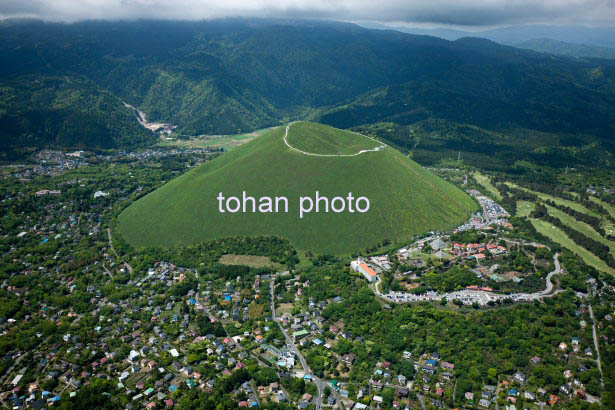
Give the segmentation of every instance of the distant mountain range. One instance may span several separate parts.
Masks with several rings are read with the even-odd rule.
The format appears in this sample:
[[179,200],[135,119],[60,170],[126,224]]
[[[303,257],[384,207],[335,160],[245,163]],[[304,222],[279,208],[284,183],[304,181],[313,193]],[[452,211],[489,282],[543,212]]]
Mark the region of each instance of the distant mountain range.
[[139,127],[134,114],[123,101],[147,113],[150,120],[177,124],[179,132],[187,135],[236,133],[279,124],[292,119],[311,119],[344,128],[384,121],[408,124],[434,117],[495,130],[521,128],[560,133],[591,135],[610,145],[615,129],[615,62],[553,56],[501,45],[485,39],[465,38],[454,41],[382,30],[373,30],[347,23],[311,21],[243,19],[226,19],[203,22],[140,21],[134,22],[89,22],[62,24],[11,20],[0,22],[0,140],[4,151],[27,146],[56,145],[110,148],[150,145],[156,135]]
[[437,28],[429,29],[387,25],[371,22],[360,22],[359,25],[368,28],[386,30],[394,30],[410,34],[434,36],[453,41],[465,37],[474,37],[485,38],[503,44],[516,44],[535,39],[546,38],[569,43],[584,44],[602,47],[615,48],[615,27],[558,26],[544,25],[521,25],[478,31],[469,31],[445,28]]
[[544,38],[529,40],[513,45],[516,47],[532,50],[539,52],[563,55],[580,58],[586,57],[593,58],[615,59],[615,48],[602,47],[583,44],[568,43],[566,42]]
[[575,57],[587,57],[615,59],[615,27],[554,26],[542,25],[527,25],[507,27],[481,31],[468,31],[445,28],[428,29],[399,26],[392,26],[371,22],[361,22],[360,25],[367,28],[386,30],[393,30],[410,34],[433,36],[453,41],[466,37],[484,38],[502,44],[533,50],[539,52],[557,54]]

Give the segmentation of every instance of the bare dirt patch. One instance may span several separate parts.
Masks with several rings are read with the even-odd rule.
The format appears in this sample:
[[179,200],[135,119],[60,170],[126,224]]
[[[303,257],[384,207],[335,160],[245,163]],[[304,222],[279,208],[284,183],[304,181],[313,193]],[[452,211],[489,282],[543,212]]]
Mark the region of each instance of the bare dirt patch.
[[402,283],[402,284],[406,289],[411,290],[417,288],[421,286],[421,284],[417,282],[413,282],[411,283]]
[[268,257],[262,256],[244,255],[226,254],[221,257],[218,262],[227,265],[240,265],[247,266],[255,268],[265,267],[269,267],[275,269],[279,268],[281,266],[276,263],[271,261]]
[[514,278],[521,278],[527,276],[526,274],[516,271],[510,271],[503,273],[499,274],[499,276],[503,277],[509,280],[511,280]]
[[286,314],[290,314],[293,310],[294,306],[293,303],[281,303],[276,310],[277,315],[280,316]]

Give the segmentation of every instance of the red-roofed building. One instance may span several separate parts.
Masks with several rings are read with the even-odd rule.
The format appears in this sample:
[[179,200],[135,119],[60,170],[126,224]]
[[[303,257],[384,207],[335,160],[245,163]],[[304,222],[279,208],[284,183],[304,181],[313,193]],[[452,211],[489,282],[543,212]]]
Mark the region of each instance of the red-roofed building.
[[352,269],[360,273],[362,273],[365,278],[370,282],[375,282],[378,278],[378,274],[370,267],[365,263],[360,261],[360,260],[350,262]]

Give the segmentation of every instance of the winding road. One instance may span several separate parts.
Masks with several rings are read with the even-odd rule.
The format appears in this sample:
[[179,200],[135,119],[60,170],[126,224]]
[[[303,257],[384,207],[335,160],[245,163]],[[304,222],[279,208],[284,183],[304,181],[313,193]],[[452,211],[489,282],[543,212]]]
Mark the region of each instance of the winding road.
[[601,363],[598,339],[596,327],[596,322],[594,314],[593,309],[590,303],[588,303],[588,306],[592,323],[592,330],[594,345],[596,352],[596,360],[600,375],[601,388],[602,388],[601,392],[604,391],[604,380]]
[[[546,287],[544,291],[537,293],[540,295],[545,296],[550,295],[553,291],[554,286],[551,280],[553,276],[558,274],[561,273],[561,267],[559,261],[559,253],[558,253],[553,257],[554,265],[555,269],[548,274],[546,280]],[[554,295],[559,292],[556,292],[552,294]]]
[[300,150],[290,145],[287,140],[288,134],[290,127],[298,121],[294,121],[286,126],[285,130],[285,134],[283,138],[284,143],[291,149],[298,152],[306,155],[322,157],[352,157],[357,156],[364,153],[381,151],[386,145],[375,139],[371,137],[352,131],[344,131],[350,132],[368,138],[381,144],[380,146],[369,150],[362,150],[356,153],[352,154],[322,154],[312,153]]
[[[112,240],[112,236],[111,233],[110,228],[107,228],[108,238],[110,248],[113,253],[116,257],[116,258],[120,259],[119,255],[117,253],[114,248]],[[132,274],[134,271],[131,265],[126,262],[123,262],[124,266],[128,269],[128,271]],[[112,276],[110,272],[108,272],[110,276]],[[106,268],[105,269],[108,271]]]
[[[291,338],[276,317],[275,312],[275,279],[271,278],[270,285],[271,311],[273,320],[277,323],[286,340],[287,344],[299,359],[305,374],[312,374],[312,379],[316,385],[318,390],[318,394],[314,401],[315,409],[318,410],[322,407],[321,398],[325,389],[327,382],[314,375],[308,365],[305,359]],[[337,393],[333,390],[331,391],[337,402]]]
[[503,299],[511,299],[517,302],[524,302],[542,299],[545,297],[551,297],[563,291],[562,289],[555,290],[552,281],[553,276],[561,274],[562,270],[559,261],[560,254],[558,253],[553,256],[554,266],[554,270],[549,273],[546,278],[546,288],[540,292],[530,293],[517,293],[506,295],[486,291],[470,290],[465,290],[442,294],[434,292],[424,296],[424,297],[408,293],[394,295],[390,293],[386,294],[381,293],[378,289],[381,280],[379,276],[373,286],[373,290],[376,295],[389,302],[394,303],[409,303],[427,301],[439,301],[443,298],[452,299],[462,296],[472,296],[478,300],[479,298],[492,300]]

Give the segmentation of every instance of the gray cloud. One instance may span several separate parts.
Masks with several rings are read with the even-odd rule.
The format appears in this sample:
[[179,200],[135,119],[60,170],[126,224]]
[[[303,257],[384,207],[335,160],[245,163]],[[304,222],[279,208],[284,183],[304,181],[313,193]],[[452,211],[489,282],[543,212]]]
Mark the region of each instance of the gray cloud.
[[464,26],[481,26],[526,23],[569,23],[615,25],[615,0],[324,0],[90,0],[1,0],[0,5],[0,17],[31,17],[54,21],[74,21],[90,19],[138,19],[142,18],[195,20],[237,16],[261,17],[331,18],[345,20],[368,20],[386,22],[409,22]]

